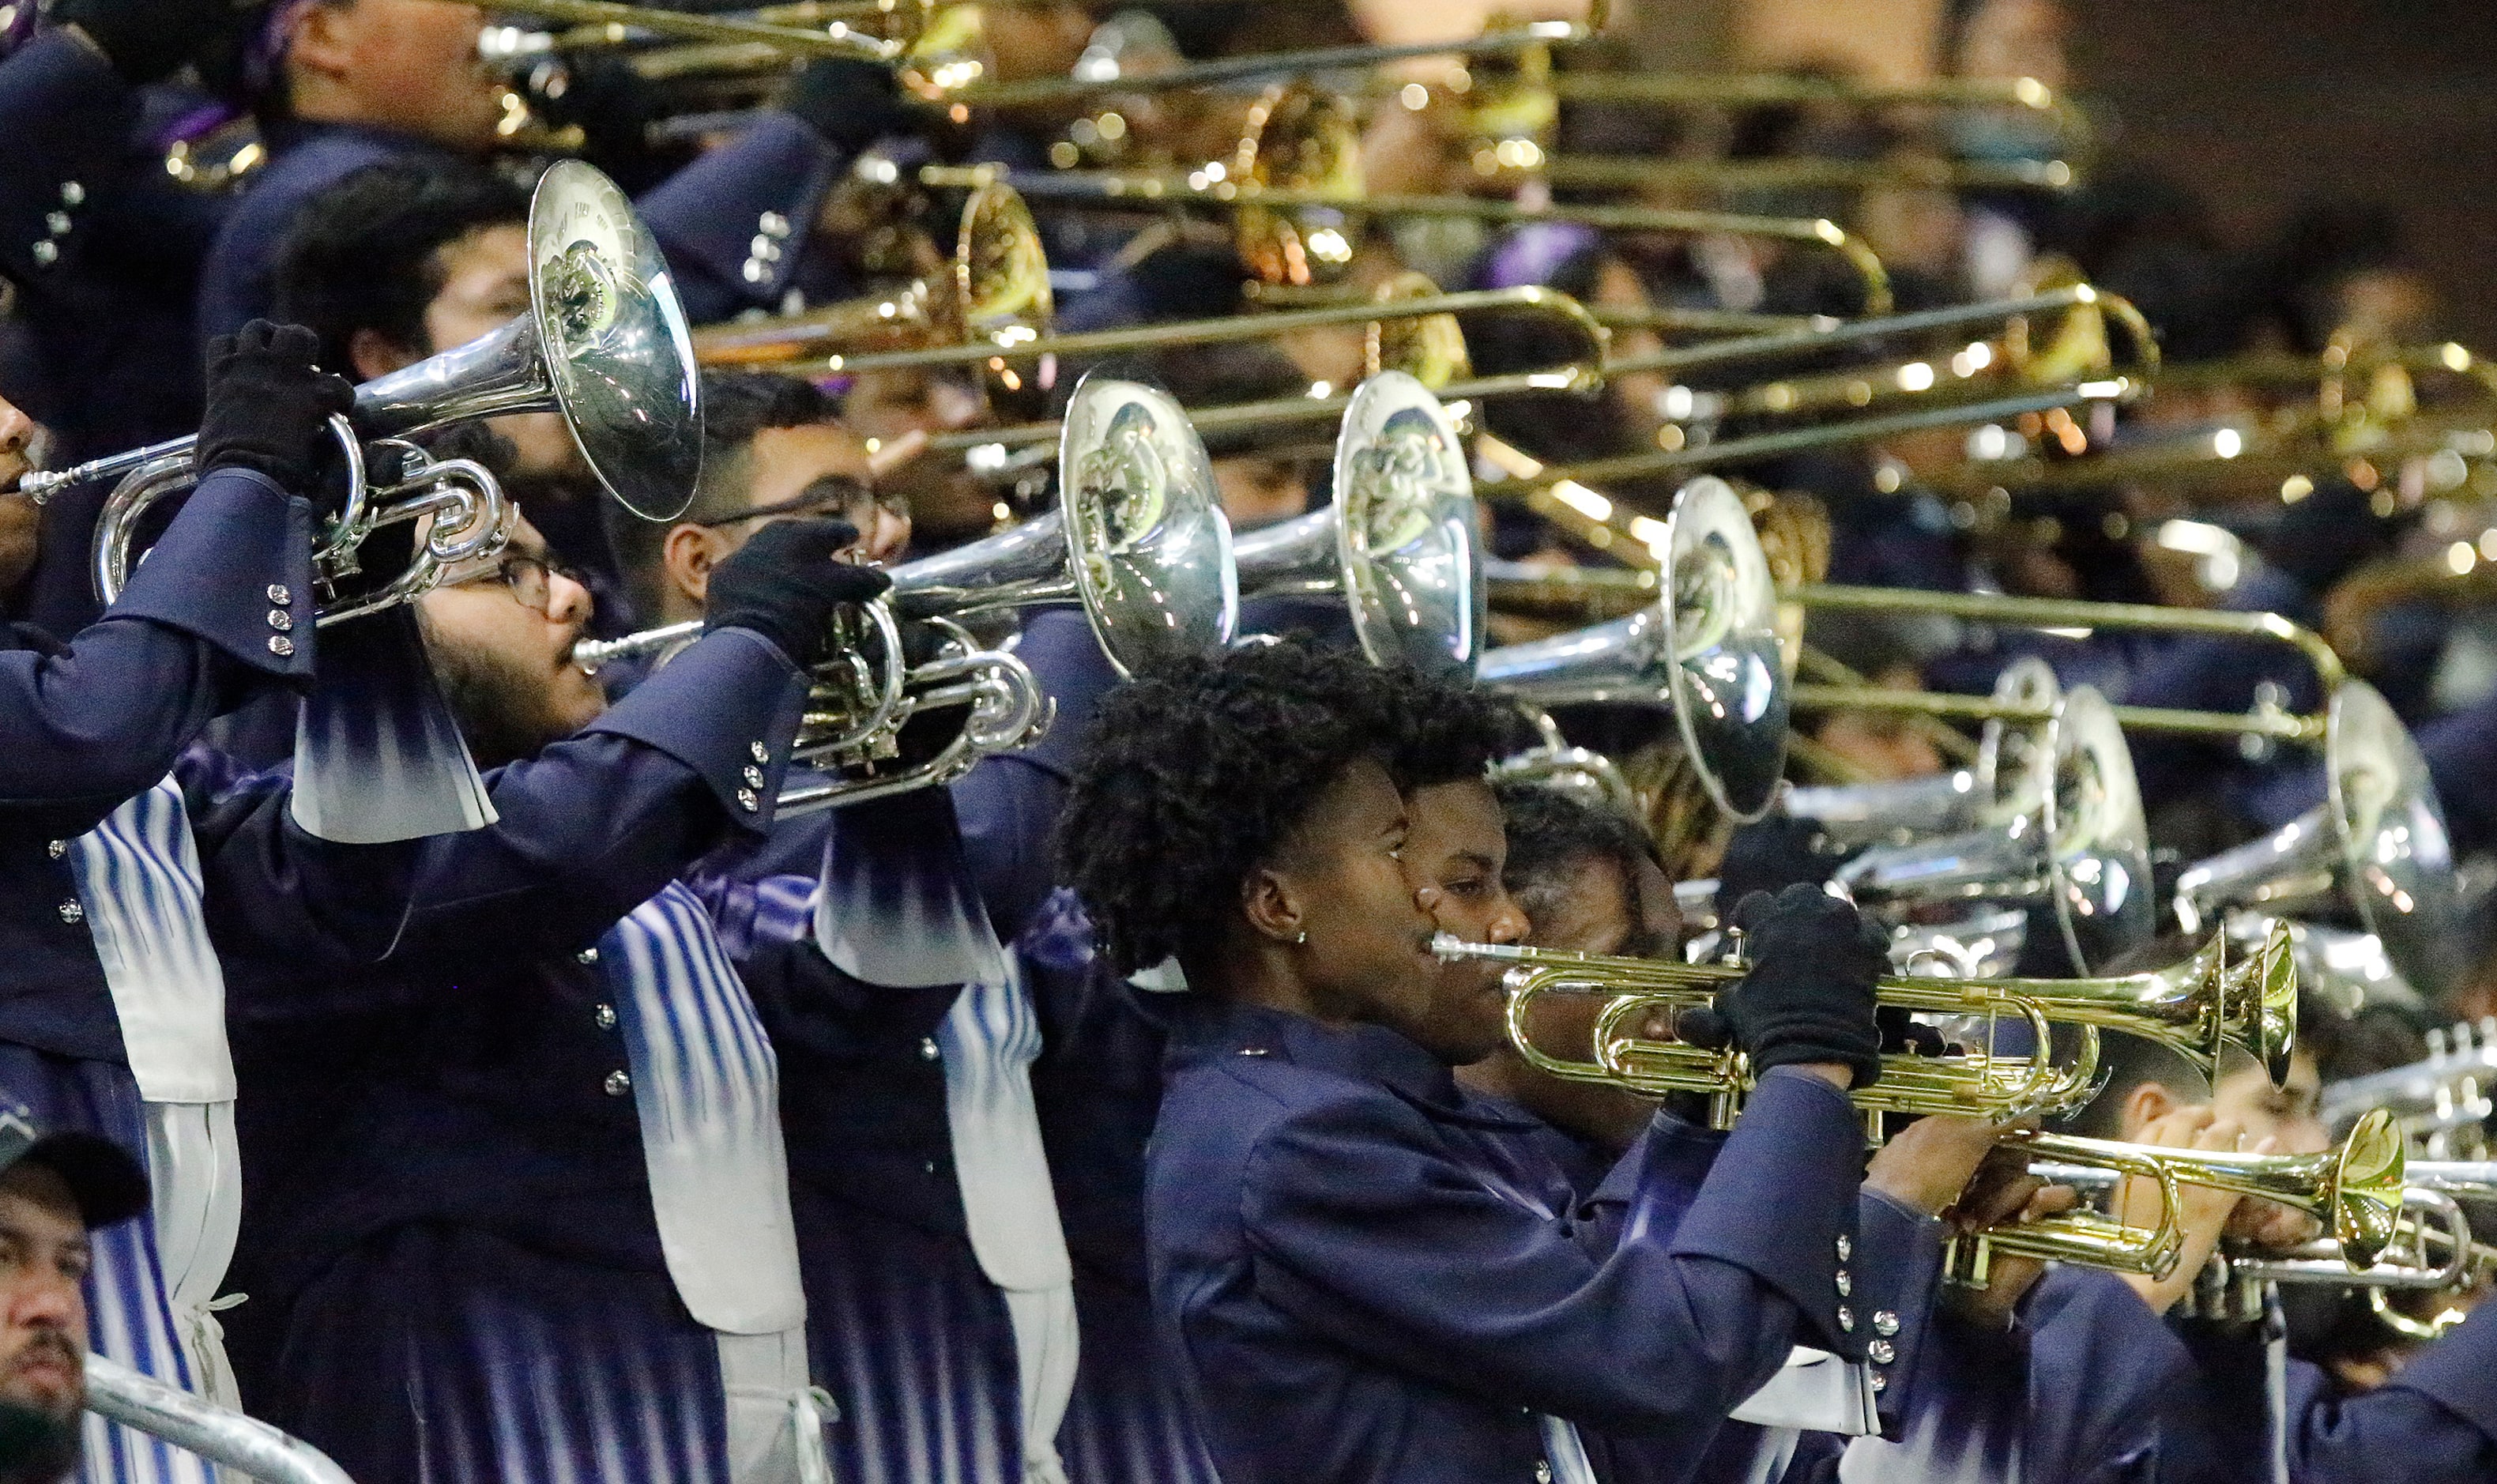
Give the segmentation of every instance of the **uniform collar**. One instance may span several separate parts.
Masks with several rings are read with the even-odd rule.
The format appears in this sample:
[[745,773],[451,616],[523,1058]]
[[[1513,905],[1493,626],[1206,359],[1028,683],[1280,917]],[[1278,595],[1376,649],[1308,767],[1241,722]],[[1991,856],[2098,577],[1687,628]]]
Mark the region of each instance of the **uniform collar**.
[[1507,1105],[1470,1094],[1455,1081],[1452,1069],[1408,1038],[1378,1026],[1332,1026],[1298,1013],[1259,1006],[1234,1004],[1191,994],[1174,998],[1167,1064],[1171,1069],[1231,1058],[1265,1058],[1383,1088],[1436,1119],[1471,1127],[1525,1131],[1537,1127],[1535,1121]]

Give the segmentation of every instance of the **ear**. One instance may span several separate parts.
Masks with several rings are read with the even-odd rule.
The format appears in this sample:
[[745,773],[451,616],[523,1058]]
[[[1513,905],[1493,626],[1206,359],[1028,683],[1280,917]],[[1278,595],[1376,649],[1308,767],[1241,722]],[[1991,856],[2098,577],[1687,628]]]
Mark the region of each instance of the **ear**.
[[2120,1106],[2121,1138],[2132,1140],[2151,1122],[2180,1109],[2184,1104],[2171,1089],[2157,1081],[2144,1081],[2127,1093]]
[[347,344],[355,380],[367,381],[413,364],[421,358],[376,330],[365,328],[353,331]]
[[663,539],[660,557],[666,586],[697,606],[707,603],[709,576],[720,560],[710,531],[687,522],[673,526]]
[[339,77],[351,67],[355,48],[356,7],[316,4],[303,7],[295,20],[284,51],[286,69],[291,73],[300,71],[326,77]]
[[1307,929],[1297,888],[1283,874],[1270,868],[1259,868],[1245,880],[1242,887],[1243,911],[1251,929],[1262,936],[1278,943],[1299,942]]

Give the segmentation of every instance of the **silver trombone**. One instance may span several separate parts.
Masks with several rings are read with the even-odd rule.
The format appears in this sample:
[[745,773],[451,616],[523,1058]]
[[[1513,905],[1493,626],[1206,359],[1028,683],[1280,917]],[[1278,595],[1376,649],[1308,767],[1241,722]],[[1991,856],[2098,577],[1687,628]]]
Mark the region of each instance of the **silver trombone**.
[[[1044,735],[1055,708],[1027,667],[1008,650],[981,647],[964,620],[1037,607],[1078,604],[1106,654],[1123,675],[1167,658],[1217,649],[1230,642],[1237,620],[1239,581],[1208,455],[1175,401],[1157,389],[1095,374],[1077,385],[1064,418],[1059,508],[1010,531],[894,568],[889,592],[840,617],[832,657],[816,669],[794,758],[829,772],[826,782],[797,784],[780,797],[783,811],[835,806],[950,781],[987,755],[1030,745]],[[630,656],[661,655],[700,634],[694,620],[611,641],[577,644],[573,660],[590,670]],[[902,763],[901,727],[918,716],[966,707],[963,731],[931,759]],[[906,659],[905,636],[935,636],[937,654],[915,665]]]
[[86,1409],[266,1484],[355,1484],[351,1476],[317,1448],[260,1420],[214,1404],[103,1356],[90,1353],[84,1359]]
[[1461,434],[1438,399],[1411,375],[1388,369],[1364,380],[1353,395],[1340,430],[1334,460],[1335,501],[1324,509],[1234,537],[1234,550],[1243,598],[1295,595],[1341,598],[1347,606],[1356,637],[1368,658],[1382,666],[1406,661],[1427,670],[1470,675],[1480,655],[1486,602],[1471,484]]

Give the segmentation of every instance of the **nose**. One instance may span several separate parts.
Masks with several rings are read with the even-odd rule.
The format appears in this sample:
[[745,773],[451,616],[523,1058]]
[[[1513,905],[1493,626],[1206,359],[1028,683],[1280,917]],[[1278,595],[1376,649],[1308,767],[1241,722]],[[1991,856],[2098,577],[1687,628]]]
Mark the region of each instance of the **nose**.
[[14,1327],[26,1330],[49,1329],[72,1334],[81,1333],[84,1325],[84,1299],[80,1282],[50,1264],[32,1265],[10,1284],[7,1310]]
[[1511,897],[1502,892],[1486,927],[1486,940],[1495,943],[1512,943],[1522,940],[1530,930],[1529,920]]
[[550,573],[548,578],[549,618],[558,623],[586,625],[594,611],[594,597],[583,582],[559,573]]

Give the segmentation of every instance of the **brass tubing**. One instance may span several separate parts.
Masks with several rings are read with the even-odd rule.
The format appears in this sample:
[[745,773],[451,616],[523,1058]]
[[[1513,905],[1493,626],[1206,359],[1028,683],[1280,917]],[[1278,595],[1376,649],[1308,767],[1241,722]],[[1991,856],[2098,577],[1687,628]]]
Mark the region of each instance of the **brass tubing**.
[[1594,31],[1572,22],[1543,21],[1465,40],[1382,46],[1355,46],[1245,55],[1182,65],[1164,72],[1104,79],[1049,79],[1011,83],[972,84],[944,94],[941,101],[974,107],[1007,108],[1112,93],[1166,91],[1253,79],[1295,76],[1377,65],[1393,61],[1443,55],[1503,55],[1553,45],[1587,40]]
[[[1749,213],[1599,205],[1523,205],[1517,203],[1457,195],[1370,195],[1348,198],[1333,192],[1217,181],[1194,185],[1182,176],[1147,173],[1004,171],[993,166],[923,168],[921,180],[934,187],[960,187],[1000,177],[1031,201],[1071,201],[1138,206],[1201,205],[1225,207],[1333,208],[1354,216],[1450,216],[1499,222],[1555,221],[1583,225],[1601,231],[1721,234],[1810,243],[1839,254],[1864,285],[1866,315],[1887,315],[1893,301],[1887,272],[1876,253],[1859,238],[1826,218],[1762,216]],[[1779,332],[1817,332],[1810,323]]]
[[1547,159],[1533,174],[1559,188],[1618,189],[1704,185],[1725,190],[1857,189],[1889,184],[1979,190],[2029,189],[2060,192],[2077,184],[2078,174],[2067,160],[1967,161],[1938,156],[1905,155],[1864,160],[1806,157],[1747,160],[1663,159],[1625,156],[1557,154]]
[[1179,345],[1195,345],[1258,339],[1304,329],[1494,310],[1542,311],[1574,322],[1594,346],[1604,345],[1608,333],[1576,300],[1549,288],[1530,287],[1464,292],[1377,302],[1370,301],[1063,334],[1042,335],[1011,346],[988,341],[852,356],[834,355],[811,363],[795,363],[775,368],[808,374],[974,364],[993,360],[1025,361],[1047,355],[1080,357],[1122,354]]
[[1990,301],[1848,321],[1829,329],[1808,329],[1669,348],[1657,353],[1615,361],[1610,370],[1680,372],[1752,360],[1807,355],[1822,350],[1876,341],[1892,336],[1988,324],[2078,307],[2101,307],[2124,324],[2135,342],[2135,352],[2145,370],[2156,370],[2160,362],[2154,334],[2130,302],[2086,283],[2015,300]]
[[901,43],[880,40],[842,29],[819,30],[730,16],[710,16],[599,0],[518,0],[490,7],[498,14],[529,16],[569,25],[630,29],[700,42],[766,44],[792,56],[850,58],[889,64],[900,59],[904,49]]

